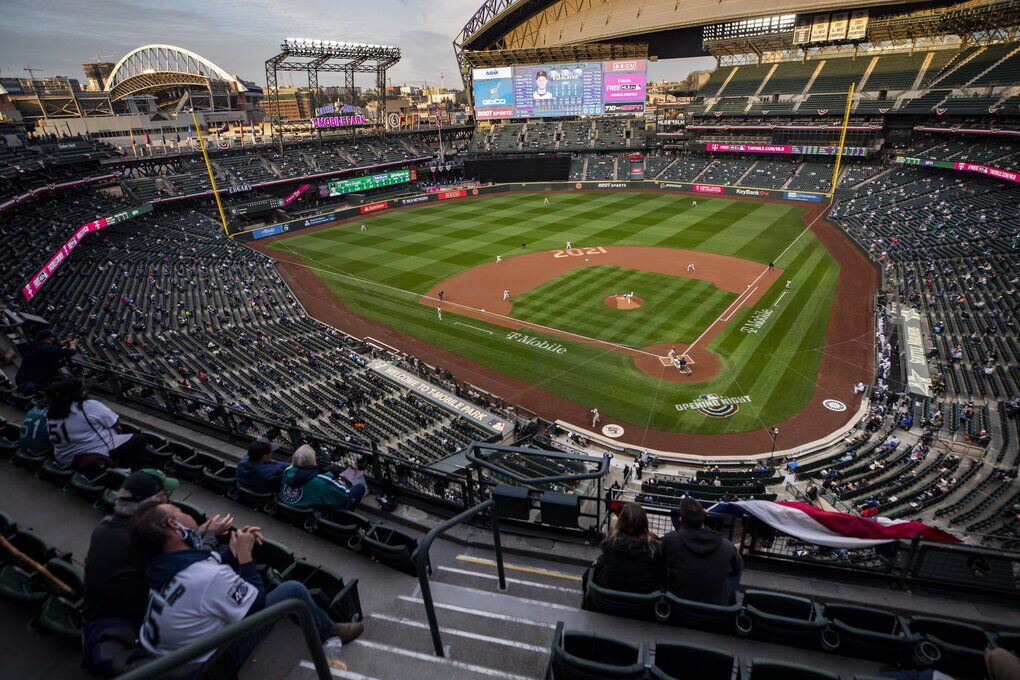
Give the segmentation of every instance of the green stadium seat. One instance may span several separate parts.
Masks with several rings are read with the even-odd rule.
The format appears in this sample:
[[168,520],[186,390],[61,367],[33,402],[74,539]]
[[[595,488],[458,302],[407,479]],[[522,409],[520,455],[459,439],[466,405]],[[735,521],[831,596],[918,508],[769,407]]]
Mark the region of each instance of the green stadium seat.
[[387,526],[375,523],[368,531],[359,530],[360,545],[363,552],[376,561],[413,576],[418,575],[411,560],[412,555],[418,544],[414,537]]
[[594,568],[589,568],[587,576],[587,589],[584,595],[583,605],[585,609],[619,616],[644,620],[656,620],[656,605],[662,597],[661,591],[648,594],[633,593],[609,589],[600,586],[593,581]]
[[840,680],[839,675],[798,664],[764,659],[754,659],[751,664],[750,680]]
[[237,487],[237,496],[236,500],[250,508],[268,512],[270,508],[276,506],[275,494],[271,493],[258,493],[242,487]]
[[43,604],[37,619],[40,626],[44,629],[66,639],[80,641],[82,625],[82,598],[84,587],[84,576],[81,568],[58,559],[48,561],[45,566],[53,575],[71,588],[72,593],[65,593],[45,579],[40,579],[41,584],[49,590],[50,594]]
[[217,466],[207,466],[203,468],[199,482],[200,485],[222,495],[231,495],[235,491],[236,473],[236,465],[219,462],[221,463]]
[[821,634],[823,649],[843,655],[880,660],[890,663],[905,663],[911,661],[911,652],[922,637],[911,632],[904,618],[888,611],[853,605],[839,604],[828,604],[823,609],[823,617],[829,621],[829,625]]
[[984,651],[995,642],[993,638],[986,630],[977,626],[943,618],[921,616],[911,617],[909,624],[912,631],[922,636],[937,647],[940,653],[940,659],[934,663],[933,667],[947,674],[968,677],[983,677],[984,669]]
[[749,634],[755,638],[804,647],[818,647],[821,632],[827,623],[822,616],[820,608],[811,599],[778,593],[756,590],[747,590],[744,594],[744,609],[737,619],[737,634]]
[[75,474],[73,469],[66,469],[59,466],[54,459],[48,458],[36,472],[36,476],[42,479],[56,483],[62,486],[67,484]]
[[304,508],[298,507],[282,502],[276,502],[271,508],[271,513],[283,521],[307,531],[312,531],[316,523],[316,512],[311,508]]
[[739,602],[731,605],[717,605],[682,599],[671,593],[667,592],[656,608],[656,616],[659,621],[689,628],[727,634],[733,634],[737,617],[742,612],[742,606]]
[[283,573],[295,563],[294,551],[278,542],[266,539],[263,543],[255,546],[253,550],[253,558],[257,565],[268,590],[272,590],[284,580]]
[[334,510],[320,515],[315,527],[315,533],[321,537],[333,543],[357,552],[361,551],[361,540],[358,535],[360,531],[367,531],[371,526],[371,522],[351,512],[339,510]]
[[647,648],[642,649],[626,641],[593,633],[576,631],[564,631],[564,622],[558,622],[554,633],[549,664],[556,680],[575,680],[636,679],[644,677],[647,658]]
[[734,666],[740,666],[740,659],[731,654],[709,648],[670,642],[656,642],[655,647],[654,663],[649,670],[651,677],[660,680],[732,680]]

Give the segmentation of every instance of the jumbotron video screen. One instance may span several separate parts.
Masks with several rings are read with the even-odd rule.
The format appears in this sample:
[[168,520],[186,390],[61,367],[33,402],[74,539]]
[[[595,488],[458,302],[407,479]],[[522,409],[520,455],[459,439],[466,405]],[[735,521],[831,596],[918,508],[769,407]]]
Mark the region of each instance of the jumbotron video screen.
[[473,88],[476,119],[482,120],[589,115],[643,112],[646,93],[646,63],[644,59],[614,61],[558,63],[473,69]]

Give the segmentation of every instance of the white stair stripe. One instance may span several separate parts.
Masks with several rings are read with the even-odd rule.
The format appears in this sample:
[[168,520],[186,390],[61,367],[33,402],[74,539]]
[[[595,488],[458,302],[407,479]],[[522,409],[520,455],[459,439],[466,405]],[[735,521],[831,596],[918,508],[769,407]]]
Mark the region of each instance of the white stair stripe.
[[[551,629],[555,629],[555,624],[546,623],[492,612],[473,609],[447,604],[437,602],[433,604],[436,608],[443,609],[460,613],[501,620],[524,625],[529,625]],[[401,595],[397,599],[417,604],[424,604],[423,600],[419,598]]]
[[[581,594],[580,588],[571,588],[546,584],[521,579],[509,578],[505,579],[507,583],[519,584],[537,588],[552,590],[579,595]],[[498,575],[450,567],[440,566],[436,570],[465,575],[492,580],[498,581]]]
[[500,670],[477,665],[451,659],[418,652],[358,638],[350,644],[419,660],[447,666],[494,678],[503,678],[507,680],[534,680],[526,676],[505,672]]
[[[524,650],[541,653],[549,652],[548,646],[539,646],[503,638],[498,638],[440,626],[440,632],[444,635],[450,635]],[[369,614],[372,618],[417,628],[428,630],[430,626],[425,622],[421,622],[406,618],[380,614]]]
[[[344,680],[380,680],[377,678],[350,671],[331,668],[331,673],[333,677],[340,678]],[[315,671],[315,665],[310,661],[300,661],[299,666],[303,668]]]

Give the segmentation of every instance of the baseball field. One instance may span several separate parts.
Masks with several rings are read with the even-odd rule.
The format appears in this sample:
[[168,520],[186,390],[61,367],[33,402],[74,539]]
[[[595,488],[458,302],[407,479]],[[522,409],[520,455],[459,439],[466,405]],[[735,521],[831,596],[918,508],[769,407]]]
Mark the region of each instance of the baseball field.
[[[596,405],[604,419],[635,431],[711,435],[758,432],[794,417],[813,401],[836,398],[850,403],[851,376],[820,382],[820,366],[832,340],[829,323],[836,297],[841,265],[817,237],[818,206],[645,192],[576,193],[504,194],[479,199],[443,202],[388,212],[275,240],[268,248],[307,305],[310,288],[294,279],[313,274],[335,297],[331,305],[435,348],[435,357],[414,346],[418,358],[445,366],[452,354],[479,370],[460,376],[479,385],[476,373],[509,376],[493,390],[510,402],[525,403],[538,391],[572,403],[575,421]],[[682,373],[665,358],[671,350],[688,358],[691,371]],[[870,327],[859,328],[862,345],[869,341]]]

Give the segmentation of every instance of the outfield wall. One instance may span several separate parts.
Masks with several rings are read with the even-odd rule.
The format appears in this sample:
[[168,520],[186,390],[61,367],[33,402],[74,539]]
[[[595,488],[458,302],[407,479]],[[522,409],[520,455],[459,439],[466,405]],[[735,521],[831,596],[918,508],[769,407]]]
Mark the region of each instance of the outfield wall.
[[347,207],[232,234],[239,241],[248,242],[339,222],[391,209],[409,207],[422,204],[510,192],[632,190],[673,192],[709,196],[732,196],[778,200],[788,200],[812,203],[823,203],[827,198],[826,194],[814,192],[777,190],[753,187],[731,186],[701,183],[668,182],[655,180],[641,181],[628,181],[535,182],[498,184],[468,189],[458,189],[376,201],[353,207]]

